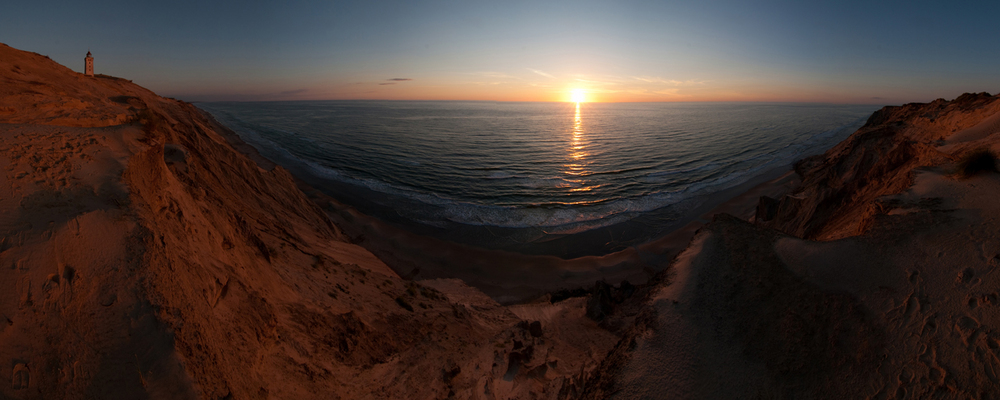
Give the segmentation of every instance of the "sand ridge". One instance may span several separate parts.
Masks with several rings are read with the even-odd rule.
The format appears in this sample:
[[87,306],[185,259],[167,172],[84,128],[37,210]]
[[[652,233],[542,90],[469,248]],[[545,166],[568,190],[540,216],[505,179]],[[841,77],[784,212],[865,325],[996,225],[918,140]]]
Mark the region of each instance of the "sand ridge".
[[[998,110],[996,96],[966,94],[955,100],[884,108],[846,142],[796,168],[804,173],[802,185],[770,212],[771,199],[763,198],[754,224],[722,213],[704,227],[666,273],[667,277],[645,304],[654,321],[635,320],[632,346],[615,348],[599,372],[608,374],[601,386],[592,387],[586,398],[870,398],[875,399],[996,398],[1000,363],[1000,314],[996,308],[1000,282],[996,273],[1000,251],[997,198],[1000,193],[1000,173],[982,173],[964,179],[955,173],[955,162],[974,149],[997,146],[989,132]],[[811,233],[824,241],[809,240],[775,230],[769,226],[791,227],[794,234]],[[960,141],[947,139],[953,132],[964,132]],[[834,197],[839,201],[835,207],[823,203]]]
[[402,279],[369,251],[346,241],[344,235],[298,187],[294,178],[284,169],[252,160],[232,147],[229,132],[192,105],[156,95],[124,79],[102,76],[87,78],[39,55],[0,46],[0,223],[0,376],[11,381],[0,385],[0,397],[15,399],[64,398],[242,398],[564,398],[579,391],[619,336],[586,317],[587,302],[580,298],[554,305],[544,302],[511,310],[460,281],[414,281]]

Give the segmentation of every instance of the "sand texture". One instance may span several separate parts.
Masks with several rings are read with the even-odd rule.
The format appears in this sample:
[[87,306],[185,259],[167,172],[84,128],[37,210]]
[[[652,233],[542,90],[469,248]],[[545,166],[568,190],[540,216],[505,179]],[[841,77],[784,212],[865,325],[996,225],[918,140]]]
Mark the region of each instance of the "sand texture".
[[[960,173],[961,161],[981,148],[1000,150],[1000,101],[989,94],[966,94],[954,100],[883,108],[843,144],[795,164],[795,173],[741,187],[668,236],[613,255],[561,261],[468,249],[403,234],[331,202],[271,163],[191,104],[158,96],[126,80],[107,76],[85,77],[39,55],[0,45],[0,399],[444,399],[845,399],[1000,398],[1000,178],[998,172]],[[468,263],[463,271],[443,261]],[[622,279],[649,281],[634,286]]]
[[804,180],[797,190],[779,200],[762,198],[755,224],[722,213],[699,232],[646,301],[642,317],[602,365],[599,383],[588,388],[587,398],[631,398],[918,399],[1000,399],[1000,219],[1000,173],[984,172],[970,176],[959,174],[955,163],[977,148],[998,148],[996,117],[1000,108],[997,96],[966,94],[954,100],[885,108],[873,115],[868,124],[834,149],[796,165]]
[[286,171],[260,160],[261,166],[232,148],[225,135],[233,136],[190,104],[158,96],[126,80],[103,76],[85,77],[42,56],[0,46],[0,310],[0,399],[178,398],[222,399],[501,398],[560,398],[578,392],[619,337],[587,316],[587,298],[504,307],[478,290],[456,280],[405,281],[364,248],[348,243],[319,207],[307,198]]

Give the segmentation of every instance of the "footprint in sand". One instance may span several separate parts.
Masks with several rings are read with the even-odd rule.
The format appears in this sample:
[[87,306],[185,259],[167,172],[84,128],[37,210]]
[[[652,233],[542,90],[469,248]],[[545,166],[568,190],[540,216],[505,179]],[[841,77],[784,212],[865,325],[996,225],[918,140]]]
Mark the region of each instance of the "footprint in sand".
[[80,366],[80,362],[76,361],[70,366],[65,366],[62,368],[60,368],[60,384],[64,385],[68,385],[72,383],[77,375],[79,375]]
[[906,302],[904,313],[905,321],[908,322],[912,320],[914,316],[920,309],[920,304],[918,299],[915,293],[909,296]]
[[115,303],[117,299],[117,294],[113,292],[106,292],[100,295],[99,304],[105,307],[109,307]]
[[974,296],[970,296],[968,300],[968,306],[970,309],[974,309],[978,307],[979,305],[979,298]]
[[962,315],[956,322],[956,328],[966,333],[970,332],[976,329],[980,326],[979,322],[975,319],[966,315]]
[[935,313],[925,318],[923,322],[923,326],[921,330],[921,336],[932,335],[937,332],[937,327],[936,318],[937,314]]
[[960,335],[967,346],[974,346],[983,335],[983,330],[981,330],[979,321],[967,315],[959,317],[955,323],[954,330]]
[[30,281],[28,276],[23,276],[20,281],[19,288],[20,295],[19,308],[20,309],[31,306],[32,302],[31,298],[30,285]]
[[29,386],[30,380],[29,369],[25,363],[18,363],[13,367],[12,382],[12,387],[14,390],[27,389]]
[[904,366],[900,372],[897,377],[897,381],[901,388],[912,381],[914,379],[915,375],[909,366]]
[[213,287],[213,298],[210,304],[213,308],[217,305],[221,298],[225,296],[228,290],[229,277],[226,277],[221,280],[217,278]]
[[985,375],[994,384],[1000,383],[1000,377],[997,373],[997,367],[1000,362],[995,355],[981,348],[977,348],[976,353],[977,357],[980,361]]
[[69,266],[59,262],[58,267],[59,274],[62,278],[67,284],[71,284],[75,276],[75,269]]
[[972,281],[975,276],[975,271],[971,268],[967,268],[957,275],[956,279],[956,283],[968,284]]
[[42,286],[44,292],[47,293],[57,288],[58,288],[60,280],[58,274],[49,274],[46,280]]

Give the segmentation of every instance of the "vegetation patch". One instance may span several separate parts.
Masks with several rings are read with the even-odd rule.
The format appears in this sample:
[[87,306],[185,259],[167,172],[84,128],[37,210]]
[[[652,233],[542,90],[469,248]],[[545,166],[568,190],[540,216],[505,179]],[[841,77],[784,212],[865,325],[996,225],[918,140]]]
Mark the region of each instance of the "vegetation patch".
[[984,172],[998,172],[996,165],[997,156],[993,151],[988,148],[982,148],[972,151],[966,154],[958,161],[956,174],[960,177],[965,178]]

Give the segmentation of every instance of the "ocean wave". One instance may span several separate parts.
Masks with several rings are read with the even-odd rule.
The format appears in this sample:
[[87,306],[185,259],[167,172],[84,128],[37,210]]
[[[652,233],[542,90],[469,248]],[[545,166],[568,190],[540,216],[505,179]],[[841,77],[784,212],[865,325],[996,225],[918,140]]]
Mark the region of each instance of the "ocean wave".
[[[634,214],[655,210],[675,203],[683,198],[680,193],[656,193],[635,198],[603,200],[587,206],[552,203],[543,205],[511,206],[484,205],[459,201],[434,194],[423,193],[411,188],[392,185],[378,180],[353,178],[341,172],[310,161],[298,159],[315,176],[364,187],[371,190],[397,197],[396,199],[384,199],[387,206],[395,206],[396,211],[412,220],[435,226],[441,224],[428,222],[443,220],[461,224],[507,228],[521,228],[534,227],[549,228],[560,227],[570,229],[569,225],[585,223],[592,227],[607,226],[627,219]],[[532,179],[536,181],[565,181],[560,179]],[[421,204],[436,206],[431,208],[420,207]],[[403,205],[399,200],[410,201]]]
[[[210,110],[224,124],[230,127],[265,156],[294,172],[306,173],[318,179],[364,188],[385,195],[365,200],[377,203],[414,222],[443,228],[452,223],[510,228],[543,228],[550,233],[572,233],[622,222],[641,214],[691,201],[739,185],[768,170],[790,164],[798,158],[827,148],[862,124],[865,118],[839,127],[799,136],[777,143],[774,138],[745,147],[731,149],[729,159],[720,159],[711,149],[733,145],[735,138],[708,148],[693,146],[685,153],[647,153],[618,155],[616,169],[601,163],[602,149],[592,149],[587,159],[580,162],[589,169],[576,174],[563,176],[561,153],[547,149],[566,145],[565,141],[544,137],[535,138],[525,149],[541,156],[511,154],[522,158],[492,160],[493,166],[476,165],[480,152],[459,148],[449,149],[447,154],[455,159],[434,159],[434,144],[423,139],[406,148],[384,140],[367,149],[354,142],[322,140],[328,153],[313,155],[317,141],[308,135],[258,125],[221,110]],[[781,130],[773,124],[736,132],[732,126],[718,132],[744,137],[746,132],[772,132]],[[678,146],[709,136],[713,129],[697,129],[688,137],[677,139]],[[629,142],[628,138],[612,136],[608,139],[587,141],[594,146]],[[467,143],[476,146],[493,146],[501,143],[476,139]],[[357,164],[338,168],[330,165],[343,165],[345,157]],[[581,188],[601,189],[593,193],[573,192]],[[406,132],[420,132],[416,127],[406,127]],[[497,201],[498,196],[504,196],[506,206]],[[302,140],[306,147],[294,144],[293,140]],[[421,174],[417,177],[406,178],[406,173]],[[372,149],[382,153],[372,155],[365,152]],[[616,130],[617,134],[625,135],[628,130]],[[418,146],[421,153],[414,153],[413,146]],[[392,179],[380,179],[376,176],[388,176]],[[512,152],[518,146],[509,145]]]
[[554,205],[530,207],[516,206],[500,206],[484,205],[456,202],[442,211],[442,217],[453,222],[469,225],[492,226],[508,228],[524,228],[529,227],[575,229],[579,228],[581,223],[593,228],[611,225],[626,220],[639,213],[651,211],[676,203],[678,199],[676,193],[658,193],[651,195],[629,199],[616,199],[593,205],[572,207],[563,205]]
[[497,171],[484,178],[498,180],[503,179],[522,178],[522,177],[506,171]]
[[657,183],[661,183],[673,178],[673,176],[691,174],[697,172],[708,171],[720,168],[724,165],[717,163],[710,163],[705,165],[697,167],[684,169],[678,169],[667,171],[662,171],[648,174],[645,178],[646,182]]

